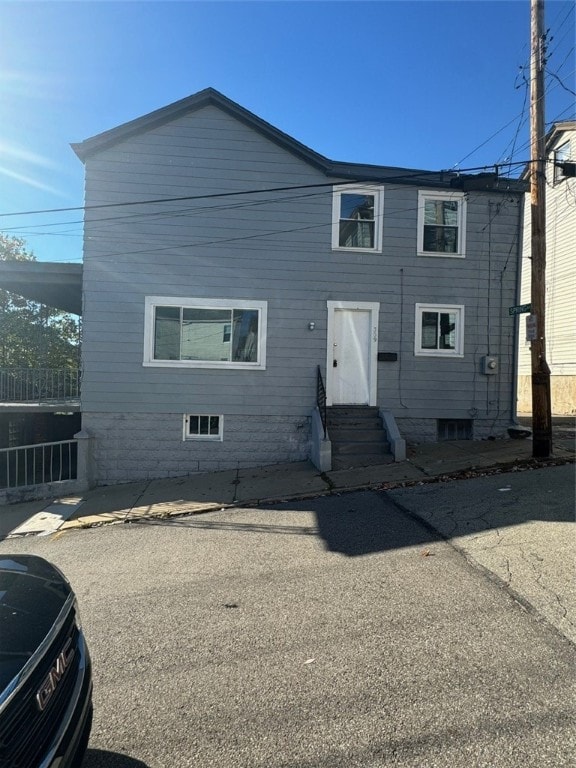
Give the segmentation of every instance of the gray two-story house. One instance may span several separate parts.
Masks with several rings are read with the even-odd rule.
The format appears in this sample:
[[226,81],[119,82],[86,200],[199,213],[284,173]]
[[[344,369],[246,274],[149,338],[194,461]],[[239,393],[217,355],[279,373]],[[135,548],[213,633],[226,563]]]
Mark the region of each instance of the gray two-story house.
[[[209,89],[72,146],[87,170],[83,282],[82,426],[94,439],[95,478],[105,483],[312,459],[323,468],[374,461],[389,448],[400,458],[402,441],[505,436],[515,410],[515,321],[507,309],[517,303],[523,185],[505,178],[333,162],[296,141],[216,91]],[[389,433],[379,438],[380,416]]]

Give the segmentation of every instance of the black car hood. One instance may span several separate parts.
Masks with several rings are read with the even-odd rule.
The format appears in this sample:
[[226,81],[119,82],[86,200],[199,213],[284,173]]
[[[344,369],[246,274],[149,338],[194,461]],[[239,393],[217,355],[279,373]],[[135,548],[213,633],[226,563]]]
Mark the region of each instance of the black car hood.
[[70,585],[60,571],[43,558],[31,555],[0,555],[0,693],[5,689],[34,653],[45,638],[56,621],[72,592]]

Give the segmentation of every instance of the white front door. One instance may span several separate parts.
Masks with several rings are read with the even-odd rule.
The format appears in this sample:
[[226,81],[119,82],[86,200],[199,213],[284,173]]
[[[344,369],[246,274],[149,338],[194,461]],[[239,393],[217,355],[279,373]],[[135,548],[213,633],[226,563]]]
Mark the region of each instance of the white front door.
[[376,405],[376,369],[378,318],[379,305],[374,303],[360,302],[328,302],[329,321],[328,325],[327,386],[328,404],[339,405],[349,404]]

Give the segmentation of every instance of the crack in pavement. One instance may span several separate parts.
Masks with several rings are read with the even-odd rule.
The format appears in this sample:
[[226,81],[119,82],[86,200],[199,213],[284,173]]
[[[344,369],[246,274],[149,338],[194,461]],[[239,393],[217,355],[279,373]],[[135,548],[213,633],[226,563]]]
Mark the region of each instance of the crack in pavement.
[[[535,578],[535,582],[540,589],[555,600],[560,611],[562,619],[566,621],[572,626],[575,626],[568,616],[568,609],[564,604],[560,595],[541,581],[544,575],[540,569],[540,565],[545,559],[533,552],[525,553],[523,546],[519,547],[520,556],[529,566],[533,571]],[[536,564],[534,560],[538,561]]]
[[505,558],[505,564],[507,576],[506,580],[508,585],[510,585],[512,580],[512,573],[510,567],[510,562],[508,558]]

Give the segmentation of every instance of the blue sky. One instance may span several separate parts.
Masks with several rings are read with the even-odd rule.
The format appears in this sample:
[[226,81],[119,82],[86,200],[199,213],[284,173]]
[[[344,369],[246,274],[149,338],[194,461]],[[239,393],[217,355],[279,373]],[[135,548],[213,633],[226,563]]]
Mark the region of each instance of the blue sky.
[[[68,146],[210,86],[215,88],[306,145],[332,159],[435,170],[456,167],[466,169],[505,161],[528,159],[530,0],[412,0],[288,2],[246,1],[176,2],[114,1],[33,2],[0,0],[0,215],[83,205],[83,166]],[[575,118],[575,8],[572,0],[546,0],[546,26],[549,30],[546,123]],[[82,261],[81,212],[0,216],[0,231],[23,237],[39,260]]]

